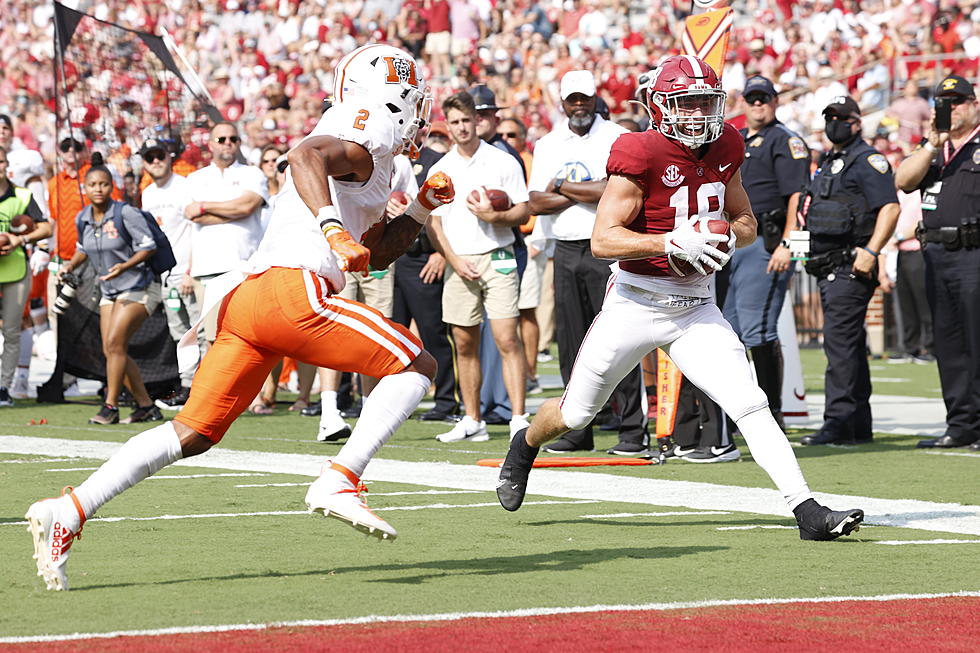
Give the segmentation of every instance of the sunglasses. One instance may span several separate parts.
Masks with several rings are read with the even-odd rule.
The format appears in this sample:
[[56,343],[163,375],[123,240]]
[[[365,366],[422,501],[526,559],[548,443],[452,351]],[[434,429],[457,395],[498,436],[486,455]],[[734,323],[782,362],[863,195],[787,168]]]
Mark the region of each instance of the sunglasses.
[[62,153],[66,153],[73,149],[75,153],[80,153],[84,149],[84,145],[76,141],[67,141],[63,142],[59,145],[59,149]]
[[770,96],[763,94],[754,94],[745,97],[746,103],[750,105],[754,105],[758,103],[765,105],[769,104],[773,100]]
[[232,144],[236,144],[240,142],[239,136],[221,136],[219,137],[215,137],[214,141],[219,144],[224,144],[229,141]]
[[504,138],[517,138],[521,135],[515,132],[498,132],[498,135],[502,136]]
[[274,158],[266,159],[261,159],[261,164],[266,164],[275,163],[278,157]]
[[142,157],[145,162],[150,164],[154,163],[158,161],[164,161],[167,157],[166,153],[162,152],[150,152],[143,155]]

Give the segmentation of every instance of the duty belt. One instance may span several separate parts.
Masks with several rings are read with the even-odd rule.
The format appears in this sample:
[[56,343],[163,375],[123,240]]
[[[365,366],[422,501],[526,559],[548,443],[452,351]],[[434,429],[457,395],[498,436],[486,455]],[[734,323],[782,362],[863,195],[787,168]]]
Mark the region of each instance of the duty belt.
[[830,251],[822,254],[812,255],[805,261],[804,266],[807,273],[819,279],[823,279],[840,268],[851,265],[856,257],[853,249],[840,249]]
[[926,228],[920,222],[916,230],[916,236],[923,247],[928,243],[941,243],[947,251],[956,251],[960,249],[974,249],[980,246],[980,218],[964,219],[962,226],[951,226],[935,228]]

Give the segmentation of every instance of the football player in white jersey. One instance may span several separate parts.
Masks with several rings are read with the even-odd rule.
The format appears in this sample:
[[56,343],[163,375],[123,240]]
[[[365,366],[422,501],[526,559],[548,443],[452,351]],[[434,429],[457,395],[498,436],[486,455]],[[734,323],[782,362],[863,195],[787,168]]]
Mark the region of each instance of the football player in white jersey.
[[335,73],[334,103],[311,134],[288,153],[289,174],[259,248],[244,270],[229,273],[209,287],[202,313],[220,308],[218,336],[194,378],[187,404],[174,420],[134,436],[78,488],[32,504],[26,515],[34,540],[38,572],[49,589],[68,590],[66,564],[70,548],[86,520],[108,500],[171,463],[204,452],[219,441],[234,420],[246,409],[275,363],[284,355],[329,368],[363,373],[380,379],[347,443],[324,468],[305,496],[310,511],[339,519],[380,539],[396,537],[396,531],[366,507],[360,477],[371,458],[411,413],[427,391],[436,370],[435,361],[408,330],[362,304],[333,296],[344,285],[344,271],[366,273],[369,263],[381,270],[406,250],[434,208],[453,200],[452,182],[445,176],[429,178],[404,214],[390,221],[382,220],[390,191],[392,159],[399,152],[415,153],[414,137],[427,126],[429,103],[425,83],[412,56],[394,47],[374,44],[361,47],[342,59]]

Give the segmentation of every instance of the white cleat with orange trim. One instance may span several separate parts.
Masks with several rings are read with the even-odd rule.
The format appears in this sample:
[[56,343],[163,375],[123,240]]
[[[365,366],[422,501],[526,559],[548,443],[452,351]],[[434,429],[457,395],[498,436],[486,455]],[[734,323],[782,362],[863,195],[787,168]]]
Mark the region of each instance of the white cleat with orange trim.
[[326,517],[332,517],[347,523],[357,530],[382,540],[397,538],[397,531],[369,509],[361,494],[367,492],[367,488],[361,483],[359,478],[344,467],[328,462],[326,462],[319,478],[311,484],[305,499],[307,505],[311,513],[319,513]]
[[[31,505],[25,516],[29,523],[28,530],[33,536],[34,556],[38,570],[37,574],[42,577],[48,590],[67,591],[69,587],[66,568],[71,546],[76,538],[80,539],[85,517],[80,504],[75,496],[71,494],[72,488],[68,486],[62,490],[62,497],[68,494],[75,506],[65,506],[61,498],[44,499]],[[74,530],[68,525],[69,519],[73,524],[75,515],[64,515],[65,509],[77,511],[79,525]]]

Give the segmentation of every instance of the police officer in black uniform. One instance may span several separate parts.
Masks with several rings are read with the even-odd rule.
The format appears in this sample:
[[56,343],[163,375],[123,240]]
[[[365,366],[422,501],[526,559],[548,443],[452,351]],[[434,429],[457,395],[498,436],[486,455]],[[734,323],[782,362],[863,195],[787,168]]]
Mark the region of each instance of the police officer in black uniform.
[[746,146],[745,160],[741,168],[742,180],[757,219],[759,237],[749,246],[735,250],[728,266],[729,283],[723,304],[724,315],[751,353],[759,384],[766,394],[774,417],[783,428],[782,402],[783,361],[778,336],[777,323],[792,272],[788,241],[791,231],[797,227],[796,215],[800,194],[810,179],[810,151],[803,139],[777,120],[778,95],[771,81],[760,75],[749,78],[743,91],[748,127],[741,130]]
[[804,193],[802,212],[810,238],[810,252],[806,265],[806,271],[817,278],[824,318],[823,339],[826,358],[824,425],[816,432],[800,439],[806,445],[841,443],[859,444],[872,442],[872,422],[870,404],[871,387],[866,345],[865,316],[869,302],[877,285],[877,259],[881,249],[893,234],[899,211],[892,172],[886,158],[861,138],[861,117],[859,105],[849,96],[838,96],[824,109],[825,133],[834,147],[821,158],[820,167]]
[[896,174],[897,187],[905,191],[922,190],[923,221],[917,233],[924,253],[926,289],[934,324],[935,350],[947,414],[945,435],[920,441],[918,447],[956,447],[969,445],[972,450],[980,451],[980,109],[973,86],[964,78],[954,75],[942,80],[936,90],[936,115],[945,111],[949,116],[948,127],[935,120],[927,140],[900,165]]

